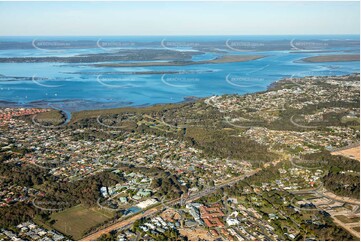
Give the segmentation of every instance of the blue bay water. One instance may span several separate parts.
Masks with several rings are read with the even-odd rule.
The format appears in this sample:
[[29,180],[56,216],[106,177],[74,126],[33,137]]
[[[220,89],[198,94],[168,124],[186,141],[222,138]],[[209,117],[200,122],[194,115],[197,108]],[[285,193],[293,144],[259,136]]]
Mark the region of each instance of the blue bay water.
[[[350,53],[359,53],[359,49],[335,48],[323,53],[312,53],[301,51],[271,51],[257,52],[253,51],[239,52],[229,49],[226,54],[249,55],[263,55],[267,57],[261,59],[245,62],[214,64],[200,64],[185,66],[124,67],[94,67],[86,64],[52,63],[0,63],[0,74],[9,77],[0,79],[0,101],[13,102],[22,105],[38,101],[42,105],[50,105],[70,111],[86,109],[108,108],[112,107],[149,105],[161,103],[174,103],[183,101],[187,96],[206,97],[212,95],[253,93],[266,90],[269,85],[278,80],[289,77],[298,77],[316,75],[342,75],[360,72],[360,61],[346,62],[308,63],[299,61],[306,57],[330,54],[339,54],[343,51]],[[58,52],[46,52],[36,49],[14,49],[0,50],[0,57],[49,56],[72,56],[80,54],[90,54],[101,53],[105,50],[97,48],[71,49]],[[275,40],[284,39],[291,40],[295,38],[302,39],[353,39],[359,41],[358,36],[257,36],[241,37],[246,40]],[[237,37],[212,36],[208,37],[168,37],[167,40],[182,41],[222,41]],[[107,39],[142,42],[161,42],[164,38],[156,36],[150,37],[107,37]],[[213,59],[225,53],[213,53],[207,52],[201,55],[194,56],[192,61],[201,61]],[[156,72],[164,72],[178,71],[185,74],[129,74],[129,72]],[[18,38],[14,37],[1,37],[0,41],[31,41],[31,37]],[[87,40],[96,40],[98,37],[81,37]],[[79,38],[71,37],[63,37],[69,40],[79,40]],[[24,80],[19,80],[13,77],[24,77]],[[60,37],[53,37],[57,41]]]

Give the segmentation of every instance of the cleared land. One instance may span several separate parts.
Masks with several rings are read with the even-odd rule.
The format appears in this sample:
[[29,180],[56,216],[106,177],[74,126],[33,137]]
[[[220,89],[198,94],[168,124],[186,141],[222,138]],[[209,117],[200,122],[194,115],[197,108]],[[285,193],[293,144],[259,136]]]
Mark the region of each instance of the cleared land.
[[211,241],[215,239],[211,236],[209,234],[208,230],[200,228],[193,229],[193,228],[185,228],[183,229],[179,229],[180,234],[187,237],[189,241],[197,241],[202,240]]
[[325,55],[324,56],[320,56],[308,57],[301,60],[304,60],[302,61],[315,63],[320,62],[338,62],[355,61],[359,61],[360,59],[360,55]]
[[207,64],[220,64],[225,63],[244,62],[254,60],[256,60],[264,57],[265,56],[255,55],[228,55],[213,59],[215,60],[199,61],[180,61],[158,62],[141,62],[133,63],[135,62],[127,63],[109,63],[95,64],[92,66],[101,67],[138,67],[159,66],[186,66],[190,65]]
[[[359,222],[352,223],[346,222],[346,223],[340,220],[339,217],[340,216],[333,216],[333,220],[336,224],[340,226],[346,230],[350,233],[358,238],[360,238],[360,230],[356,228],[359,228]],[[342,216],[344,216],[340,218],[343,219],[344,219],[345,216],[341,215]],[[358,225],[355,225],[356,224]]]
[[341,222],[346,223],[356,223],[360,221],[360,218],[358,217],[349,217],[342,215],[336,215],[335,217],[341,221]]
[[343,150],[337,151],[330,153],[333,155],[340,155],[360,161],[360,147],[358,146],[356,147],[355,147]]
[[101,209],[97,207],[88,208],[82,205],[78,205],[60,212],[55,213],[51,215],[51,219],[56,221],[53,227],[57,230],[67,235],[71,235],[74,240],[80,239],[86,231],[95,226],[109,219],[113,216],[112,212]]
[[63,114],[59,111],[55,110],[52,110],[47,112],[36,114],[36,116],[35,121],[43,124],[46,123],[53,125],[59,125],[65,122],[66,119]]

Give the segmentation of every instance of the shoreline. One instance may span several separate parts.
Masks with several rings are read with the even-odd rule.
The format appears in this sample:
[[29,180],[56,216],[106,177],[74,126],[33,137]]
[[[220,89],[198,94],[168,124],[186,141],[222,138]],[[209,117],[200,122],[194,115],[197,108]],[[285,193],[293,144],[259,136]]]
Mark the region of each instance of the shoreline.
[[[133,102],[124,102],[122,105],[124,106],[116,106],[101,108],[91,109],[72,110],[70,111],[56,107],[50,107],[55,103],[59,103],[63,105],[67,103],[72,103],[76,101],[87,102],[87,100],[82,99],[78,99],[56,100],[51,102],[44,100],[35,100],[28,103],[18,103],[10,101],[4,100],[0,100],[0,108],[50,108],[58,111],[70,113],[70,117],[74,117],[74,114],[89,113],[96,113],[117,111],[122,109],[126,110],[130,110],[149,109],[158,108],[161,106],[166,107],[179,105],[204,99],[205,99],[211,96],[204,97],[190,96],[185,96],[182,101],[176,102],[161,103],[147,104],[132,105]],[[275,81],[269,84],[265,90],[241,94],[236,93],[232,93],[216,94],[221,96],[226,95],[251,95],[259,93],[263,93],[271,90],[276,87],[280,83],[290,78],[287,77]],[[357,72],[344,75],[336,75],[339,76],[348,76],[360,74],[361,73]],[[100,105],[105,105],[108,103],[99,102]],[[315,77],[324,77],[322,76],[312,76]],[[69,123],[73,121],[70,118]]]

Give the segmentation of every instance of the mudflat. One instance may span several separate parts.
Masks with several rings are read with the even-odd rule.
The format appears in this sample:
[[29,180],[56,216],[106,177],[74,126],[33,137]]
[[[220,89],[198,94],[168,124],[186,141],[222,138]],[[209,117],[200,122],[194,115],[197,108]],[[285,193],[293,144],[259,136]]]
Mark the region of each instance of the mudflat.
[[227,55],[212,60],[200,61],[178,61],[160,62],[154,61],[156,62],[139,62],[133,63],[135,62],[125,63],[109,63],[95,64],[92,66],[101,67],[139,67],[160,66],[184,66],[202,64],[219,64],[226,63],[243,62],[260,59],[260,58],[264,58],[266,56],[256,55]]
[[360,59],[360,55],[356,54],[352,54],[354,55],[329,55],[319,56],[309,57],[302,59],[302,61],[307,62],[315,63],[328,62],[340,62],[355,61],[359,61]]

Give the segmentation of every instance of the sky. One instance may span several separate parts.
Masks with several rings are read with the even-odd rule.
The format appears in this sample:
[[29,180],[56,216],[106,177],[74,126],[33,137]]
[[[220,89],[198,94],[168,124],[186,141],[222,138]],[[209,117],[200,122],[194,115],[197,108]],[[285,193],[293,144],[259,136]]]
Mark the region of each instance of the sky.
[[72,36],[93,36],[146,35],[290,35],[339,34],[360,34],[360,6],[358,2],[0,2],[0,36],[59,36],[63,35]]

